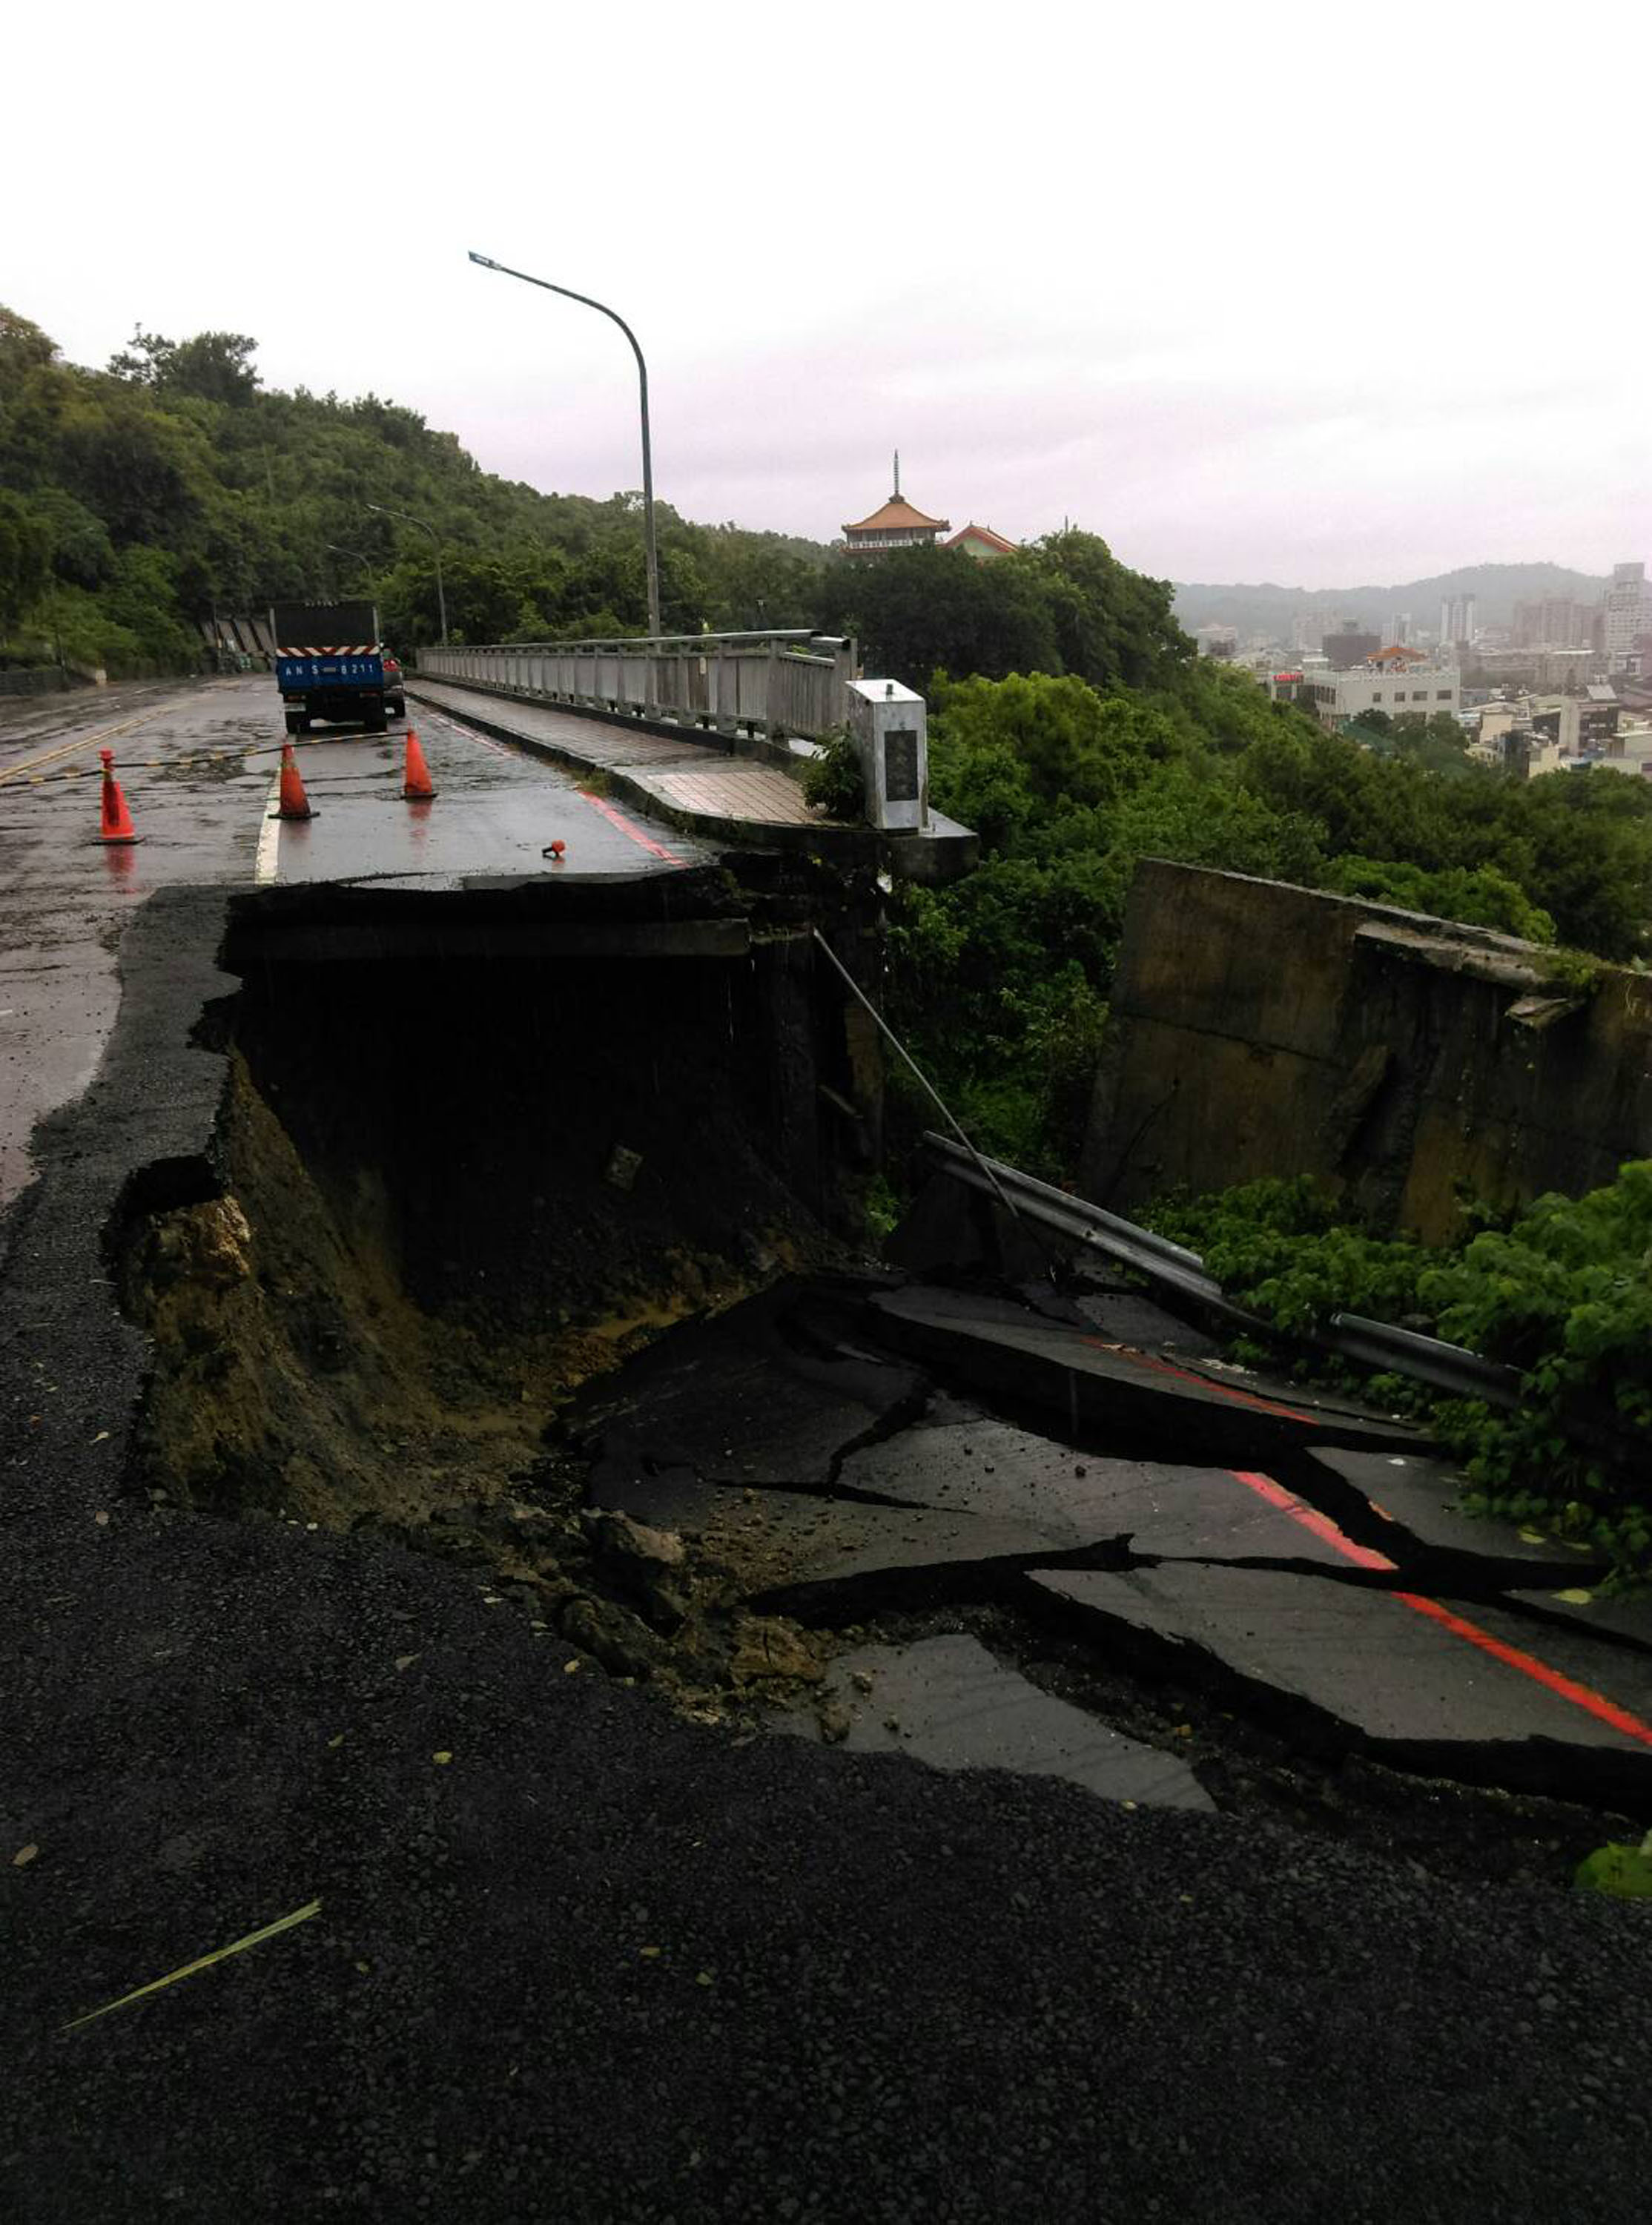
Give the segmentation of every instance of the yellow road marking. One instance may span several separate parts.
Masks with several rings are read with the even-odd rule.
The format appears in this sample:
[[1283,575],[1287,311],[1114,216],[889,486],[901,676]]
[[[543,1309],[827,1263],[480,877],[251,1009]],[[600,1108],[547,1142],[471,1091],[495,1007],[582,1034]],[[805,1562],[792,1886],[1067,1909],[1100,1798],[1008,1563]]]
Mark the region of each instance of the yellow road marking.
[[187,699],[174,699],[146,713],[102,730],[74,738],[0,770],[0,783],[35,774],[37,769],[136,729],[165,713]]

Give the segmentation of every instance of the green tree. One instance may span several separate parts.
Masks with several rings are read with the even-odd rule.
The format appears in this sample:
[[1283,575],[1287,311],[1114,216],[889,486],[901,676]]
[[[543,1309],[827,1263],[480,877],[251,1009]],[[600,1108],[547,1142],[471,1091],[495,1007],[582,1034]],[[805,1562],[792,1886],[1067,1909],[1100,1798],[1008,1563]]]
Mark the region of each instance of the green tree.
[[1555,941],[1554,921],[1510,877],[1491,865],[1472,869],[1459,866],[1430,872],[1415,865],[1346,855],[1332,860],[1324,872],[1322,884],[1328,890],[1446,920],[1485,927],[1546,945]]
[[230,407],[246,405],[256,394],[260,381],[251,362],[258,343],[249,336],[225,332],[203,332],[179,344],[138,328],[128,349],[111,358],[109,371],[119,378],[151,386],[162,393],[189,396]]
[[28,612],[44,593],[51,576],[52,535],[48,521],[30,504],[16,495],[0,489],[0,623],[9,626]]
[[0,402],[19,391],[30,374],[52,366],[58,358],[57,345],[41,327],[3,305],[0,305]]
[[1022,567],[1044,587],[1055,630],[1059,669],[1079,675],[1100,689],[1149,687],[1194,655],[1194,644],[1178,625],[1171,611],[1174,591],[1170,582],[1149,579],[1120,564],[1101,537],[1072,528],[1048,536],[991,569]]
[[874,557],[839,558],[830,566],[820,584],[816,623],[824,632],[856,636],[865,670],[924,689],[936,672],[1000,679],[1010,673],[1062,670],[1049,600],[1016,559],[979,564],[960,552],[936,547],[914,547]]

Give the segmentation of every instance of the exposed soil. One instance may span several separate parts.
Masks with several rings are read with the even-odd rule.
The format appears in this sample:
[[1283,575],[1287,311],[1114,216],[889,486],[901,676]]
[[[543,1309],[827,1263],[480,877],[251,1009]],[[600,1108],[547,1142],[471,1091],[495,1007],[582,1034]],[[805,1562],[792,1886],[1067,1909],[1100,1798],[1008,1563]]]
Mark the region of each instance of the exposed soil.
[[[987,1572],[958,1604],[902,1605],[874,1589],[805,1622],[760,1609],[794,1575],[786,1533],[765,1519],[763,1486],[820,1493],[816,1543],[850,1543],[866,1511],[836,1480],[851,1435],[812,1473],[722,1466],[723,1452],[805,1446],[750,1322],[731,1339],[674,1325],[713,1322],[783,1276],[849,1265],[778,1179],[735,1057],[697,1052],[720,987],[684,969],[635,993],[627,1026],[599,981],[530,985],[505,967],[479,997],[473,967],[417,978],[406,969],[333,967],[241,998],[219,1129],[221,1195],[210,1201],[136,1216],[113,1245],[123,1304],[152,1340],[153,1362],[138,1433],[137,1486],[161,1505],[373,1535],[463,1565],[493,1598],[567,1643],[570,1663],[650,1687],[696,1720],[759,1719],[772,1706],[813,1708],[824,1738],[842,1734],[820,1691],[826,1664],[846,1647],[967,1630],[1034,1683],[1190,1765],[1217,1803],[1449,1874],[1559,1883],[1617,1823],[1589,1808],[1417,1779],[1358,1759],[1313,1759],[1198,1689],[1147,1679],[1016,1605]],[[730,1486],[713,1519],[678,1534],[588,1503],[604,1461],[648,1474],[657,1454]],[[795,1374],[895,1368],[860,1353],[830,1284],[813,1283],[821,1353],[803,1353]],[[890,1396],[880,1429],[909,1425],[915,1399]],[[782,1309],[768,1333],[807,1339],[807,1328]],[[726,1366],[727,1393],[706,1387]]]
[[584,1511],[585,1463],[555,1447],[555,1418],[574,1392],[689,1315],[712,1315],[791,1267],[836,1261],[839,1249],[788,1193],[765,1157],[762,1112],[742,1098],[740,1047],[714,970],[679,963],[548,977],[545,967],[339,966],[285,970],[218,1017],[236,1042],[219,1126],[221,1196],[132,1220],[113,1247],[124,1306],[154,1342],[138,1442],[137,1482],[158,1503],[383,1536],[470,1565],[617,1676],[658,1683],[693,1713],[712,1713],[744,1694],[814,1682],[822,1643],[744,1607],[746,1588],[714,1555]]

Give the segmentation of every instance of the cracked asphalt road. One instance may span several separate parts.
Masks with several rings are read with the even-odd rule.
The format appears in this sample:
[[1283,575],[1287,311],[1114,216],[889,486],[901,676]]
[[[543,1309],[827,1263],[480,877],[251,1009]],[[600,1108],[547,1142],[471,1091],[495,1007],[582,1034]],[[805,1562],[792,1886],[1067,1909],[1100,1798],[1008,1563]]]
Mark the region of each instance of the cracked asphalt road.
[[[121,1495],[122,1461],[145,1355],[111,1298],[103,1233],[138,1168],[153,1195],[187,1195],[209,1168],[222,1061],[188,1038],[202,1007],[235,986],[216,968],[225,898],[212,888],[159,893],[125,927],[120,1011],[98,1079],[38,1138],[42,1177],[14,1207],[0,1238],[0,1864],[7,1930],[0,2179],[6,2215],[27,2222],[434,2215],[465,2221],[767,2219],[1625,2220],[1643,2215],[1652,2032],[1652,1932],[1646,1908],[1449,1878],[1250,1817],[1118,1808],[1054,1779],[956,1772],[681,1723],[489,1598],[465,1571],[379,1544],[153,1508]],[[313,1921],[73,2032],[69,2020],[320,1898]]]

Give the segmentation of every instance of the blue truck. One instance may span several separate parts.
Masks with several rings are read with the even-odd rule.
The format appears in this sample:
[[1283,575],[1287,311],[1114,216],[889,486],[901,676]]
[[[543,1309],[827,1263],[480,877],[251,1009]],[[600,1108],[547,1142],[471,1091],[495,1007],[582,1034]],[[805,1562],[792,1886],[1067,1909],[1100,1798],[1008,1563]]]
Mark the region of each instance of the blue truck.
[[384,732],[389,714],[405,715],[401,666],[383,649],[376,605],[369,600],[275,604],[270,615],[275,676],[283,703],[286,730],[290,733],[304,732],[313,720],[360,723],[368,732]]

